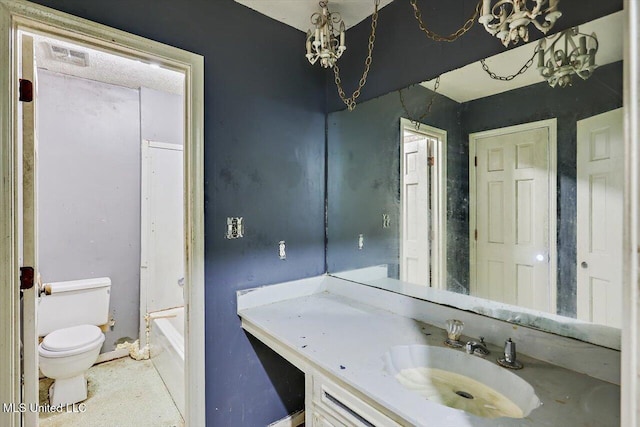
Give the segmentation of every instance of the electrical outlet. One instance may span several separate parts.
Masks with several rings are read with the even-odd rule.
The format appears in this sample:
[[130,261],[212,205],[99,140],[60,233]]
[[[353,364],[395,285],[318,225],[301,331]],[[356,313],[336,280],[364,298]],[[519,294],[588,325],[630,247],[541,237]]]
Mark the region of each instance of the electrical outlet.
[[282,260],[286,260],[286,247],[285,242],[284,240],[279,242],[279,258]]
[[383,229],[390,228],[390,215],[388,214],[382,214],[382,225]]
[[236,239],[244,237],[244,226],[242,217],[227,217],[227,230],[225,236],[226,239]]
[[363,249],[364,245],[364,236],[363,234],[359,234],[358,241],[358,249],[361,250]]

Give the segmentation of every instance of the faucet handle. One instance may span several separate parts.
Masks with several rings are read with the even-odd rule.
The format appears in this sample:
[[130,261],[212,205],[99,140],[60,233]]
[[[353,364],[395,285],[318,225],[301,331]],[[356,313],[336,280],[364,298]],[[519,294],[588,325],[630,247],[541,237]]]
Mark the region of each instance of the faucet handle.
[[446,321],[447,337],[445,344],[451,347],[458,348],[464,346],[459,340],[462,331],[464,327],[464,323],[462,321],[455,319],[450,319]]
[[496,361],[502,366],[512,369],[522,369],[523,364],[516,360],[516,344],[510,338],[505,341],[504,354],[504,358],[500,358]]
[[516,346],[515,342],[513,342],[511,338],[507,338],[509,339],[505,342],[504,352],[505,360],[510,363],[512,363],[516,361]]

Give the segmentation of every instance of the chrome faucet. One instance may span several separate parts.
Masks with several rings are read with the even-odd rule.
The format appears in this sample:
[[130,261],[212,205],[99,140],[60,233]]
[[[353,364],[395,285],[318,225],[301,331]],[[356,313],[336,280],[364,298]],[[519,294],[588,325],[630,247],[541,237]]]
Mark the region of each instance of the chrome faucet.
[[514,369],[522,369],[523,367],[522,363],[516,360],[516,344],[510,338],[505,342],[504,353],[504,357],[497,359],[497,363],[502,366],[507,368]]
[[491,352],[487,348],[484,342],[484,337],[480,336],[480,342],[472,341],[467,342],[465,348],[467,353],[483,357],[487,356]]

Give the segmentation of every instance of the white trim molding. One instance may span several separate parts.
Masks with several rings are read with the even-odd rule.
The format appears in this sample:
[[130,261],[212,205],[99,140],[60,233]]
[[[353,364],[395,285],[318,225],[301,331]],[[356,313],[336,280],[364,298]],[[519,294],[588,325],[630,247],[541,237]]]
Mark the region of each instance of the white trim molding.
[[[186,365],[186,389],[187,409],[185,421],[188,426],[206,426],[205,395],[204,267],[204,58],[199,55],[137,36],[23,0],[0,0],[0,68],[8,72],[0,72],[0,90],[5,96],[0,97],[0,321],[5,327],[0,337],[0,358],[3,362],[0,368],[0,403],[20,402],[19,301],[19,267],[20,260],[18,232],[17,162],[19,158],[16,148],[17,128],[17,116],[14,105],[18,78],[16,45],[20,30],[62,38],[68,41],[144,62],[155,63],[162,67],[184,73],[185,130],[184,139],[185,161],[185,308],[189,326],[185,339]],[[0,422],[2,426],[16,427],[20,426],[20,413],[0,412]]]
[[624,94],[625,134],[625,173],[624,218],[623,232],[624,240],[623,298],[623,310],[621,370],[621,426],[640,427],[640,274],[639,269],[640,259],[640,140],[640,4],[635,0],[625,0],[624,8],[627,12],[625,23]]
[[[431,261],[432,277],[430,286],[438,289],[447,290],[447,237],[446,233],[447,225],[447,131],[421,123],[416,124],[410,120],[400,117],[400,164],[401,172],[400,181],[401,193],[404,192],[404,133],[405,129],[411,132],[429,137],[437,140],[438,142],[427,155],[434,158],[434,168],[430,168],[431,191],[429,195],[433,206],[431,223],[429,229],[431,233],[431,242],[435,242],[435,250],[432,250]],[[403,261],[403,248],[404,212],[399,216],[400,246],[400,265]],[[401,266],[401,277],[403,272]]]
[[298,427],[304,425],[305,419],[305,410],[300,410],[289,415],[271,424],[267,427]]

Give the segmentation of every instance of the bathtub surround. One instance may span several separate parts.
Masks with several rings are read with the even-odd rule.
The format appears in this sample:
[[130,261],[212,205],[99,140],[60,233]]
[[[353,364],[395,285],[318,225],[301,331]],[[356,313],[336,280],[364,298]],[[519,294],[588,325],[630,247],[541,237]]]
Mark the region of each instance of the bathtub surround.
[[156,312],[149,315],[149,344],[151,360],[167,388],[181,414],[185,416],[185,374],[184,307]]

